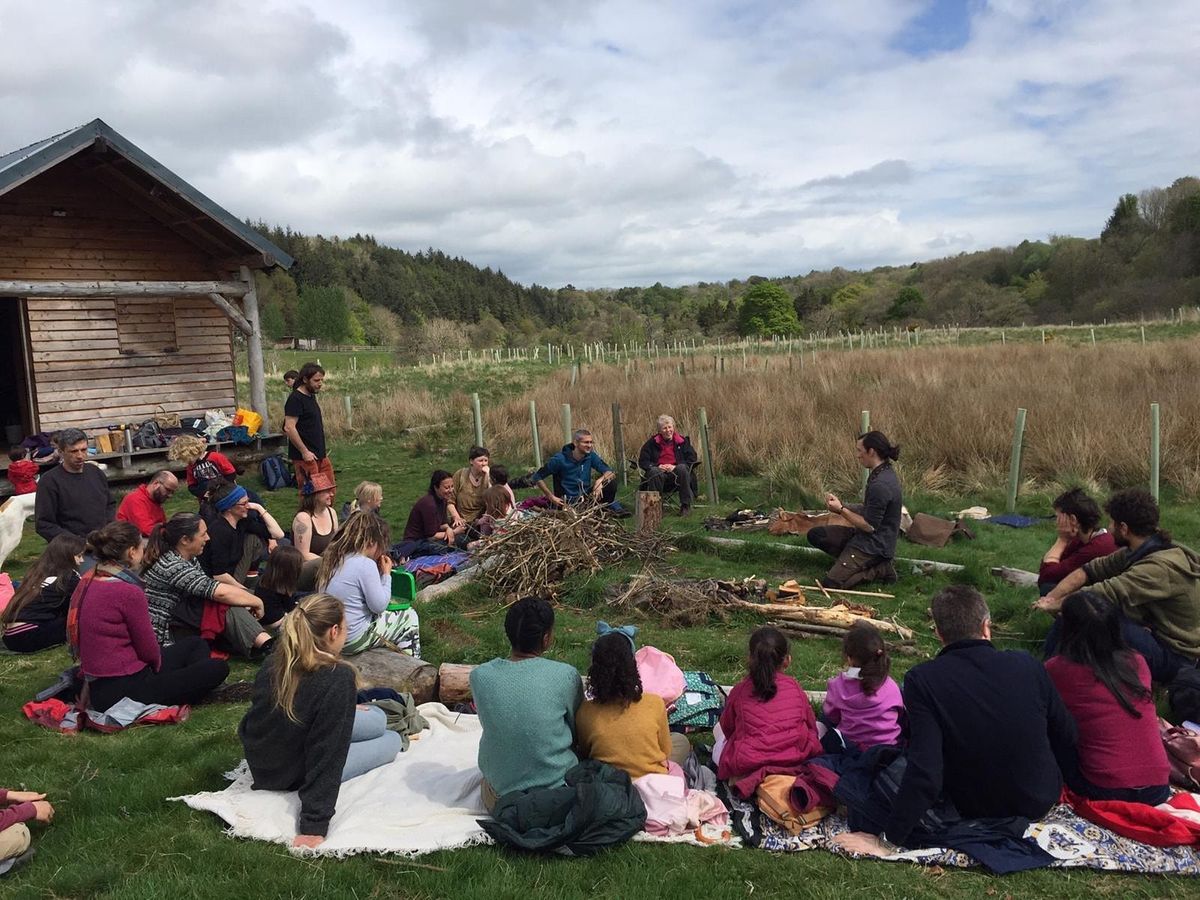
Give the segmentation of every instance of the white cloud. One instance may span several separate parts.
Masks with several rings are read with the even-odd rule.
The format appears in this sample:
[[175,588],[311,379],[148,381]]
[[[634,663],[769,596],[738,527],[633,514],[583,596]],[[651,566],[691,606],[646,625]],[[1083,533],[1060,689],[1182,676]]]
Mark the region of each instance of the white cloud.
[[438,247],[528,282],[591,285],[708,280],[909,261],[1059,233],[1096,234],[1119,194],[1197,173],[1194,148],[1200,144],[1200,27],[1187,0],[1164,0],[1151,10],[1114,0],[1083,4],[994,0],[976,9],[965,45],[911,57],[895,47],[906,24],[929,7],[923,0],[777,3],[465,0],[386,5],[360,0],[263,5],[244,1],[36,5],[0,0],[0,152],[99,116],[232,211],[323,234],[368,232],[405,249]]

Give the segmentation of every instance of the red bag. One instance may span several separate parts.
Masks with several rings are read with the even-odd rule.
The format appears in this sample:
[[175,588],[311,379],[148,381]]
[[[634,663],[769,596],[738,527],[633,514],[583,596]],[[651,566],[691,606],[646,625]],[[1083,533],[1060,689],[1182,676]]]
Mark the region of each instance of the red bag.
[[1159,721],[1161,735],[1171,768],[1170,782],[1191,791],[1200,789],[1200,733],[1182,726],[1173,726],[1161,717]]

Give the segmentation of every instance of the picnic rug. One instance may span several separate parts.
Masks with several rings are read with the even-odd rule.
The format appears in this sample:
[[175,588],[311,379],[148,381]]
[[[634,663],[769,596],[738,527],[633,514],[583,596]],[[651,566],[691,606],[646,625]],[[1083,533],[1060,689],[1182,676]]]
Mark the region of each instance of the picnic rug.
[[[1078,868],[1151,874],[1200,875],[1200,849],[1187,847],[1152,847],[1117,835],[1078,816],[1067,805],[1057,805],[1041,820],[1030,825],[1026,835],[1057,859],[1051,867]],[[746,845],[776,852],[793,852],[820,849],[847,856],[852,855],[833,844],[833,837],[850,830],[844,817],[833,815],[799,835],[792,835],[761,814],[753,804],[733,796],[725,784],[721,784],[718,793],[729,809],[734,829]],[[909,862],[946,867],[970,867],[978,864],[971,857],[961,852],[933,848],[906,852],[887,857],[883,861]]]
[[[480,797],[481,774],[476,765],[481,728],[476,715],[452,712],[439,702],[419,705],[418,710],[431,727],[412,738],[410,748],[390,763],[343,784],[325,842],[313,851],[316,855],[342,857],[363,853],[384,853],[413,857],[434,851],[493,843],[477,822],[487,816]],[[170,798],[219,816],[228,826],[227,835],[290,845],[296,833],[299,802],[296,792],[252,791],[250,774],[244,761],[229,776],[233,783],[223,790]],[[673,837],[657,837],[641,831],[634,839],[638,841],[689,844],[704,846],[737,846],[740,842],[729,827],[706,826],[696,832]]]

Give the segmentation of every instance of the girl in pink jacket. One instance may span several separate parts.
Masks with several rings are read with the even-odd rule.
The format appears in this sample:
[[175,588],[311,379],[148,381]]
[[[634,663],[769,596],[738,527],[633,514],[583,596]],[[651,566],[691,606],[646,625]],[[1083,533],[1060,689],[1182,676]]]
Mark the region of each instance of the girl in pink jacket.
[[714,758],[718,763],[718,778],[731,782],[742,796],[750,795],[764,775],[791,772],[812,757],[822,753],[814,713],[805,693],[797,680],[783,673],[791,662],[787,638],[776,628],[765,626],[754,631],[749,642],[748,675],[731,690],[719,723],[719,755],[714,749]]

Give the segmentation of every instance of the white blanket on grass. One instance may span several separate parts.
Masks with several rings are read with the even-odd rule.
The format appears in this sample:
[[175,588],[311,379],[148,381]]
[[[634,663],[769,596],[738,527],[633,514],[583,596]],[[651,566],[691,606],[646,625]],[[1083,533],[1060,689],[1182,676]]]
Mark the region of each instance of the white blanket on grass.
[[[487,815],[482,803],[480,789],[482,777],[476,763],[481,730],[477,716],[453,713],[440,703],[426,703],[417,708],[430,726],[390,763],[342,784],[326,840],[314,851],[320,855],[342,856],[370,852],[415,856],[440,850],[491,842],[476,820]],[[173,798],[195,809],[213,812],[229,825],[228,835],[290,845],[295,836],[300,803],[296,792],[252,791],[252,779],[244,763],[239,769],[233,784],[224,790]]]

